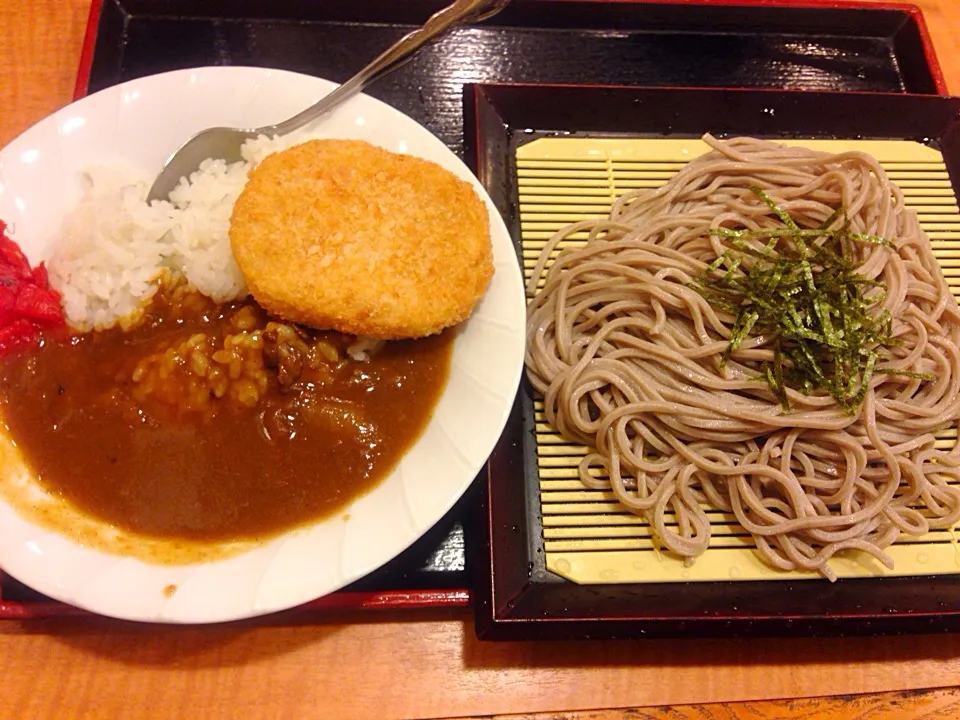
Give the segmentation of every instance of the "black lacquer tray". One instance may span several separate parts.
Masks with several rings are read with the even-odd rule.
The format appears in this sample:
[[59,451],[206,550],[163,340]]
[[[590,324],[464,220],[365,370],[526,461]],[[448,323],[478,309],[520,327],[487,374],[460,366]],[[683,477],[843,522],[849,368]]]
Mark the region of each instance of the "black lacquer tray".
[[[960,628],[960,575],[843,579],[835,583],[815,580],[775,580],[578,585],[564,580],[546,569],[532,394],[524,383],[508,426],[490,461],[484,505],[476,535],[485,541],[487,565],[476,567],[474,599],[478,635],[484,639],[662,637],[702,637],[957,632]],[[469,151],[477,172],[519,244],[520,233],[516,149],[541,136],[697,138],[707,132],[720,136],[751,136],[782,139],[847,138],[916,140],[940,150],[954,193],[960,195],[960,98],[881,93],[789,92],[749,89],[679,89],[499,84],[468,87],[465,96]]]
[[[503,83],[672,87],[731,87],[937,95],[946,89],[919,10],[906,4],[838,5],[832,2],[749,0],[730,3],[575,0],[516,0],[501,14],[481,25],[456,30],[367,91],[424,124],[462,157],[465,151],[465,128],[464,87],[479,83]],[[437,0],[317,0],[308,3],[291,0],[94,0],[76,87],[77,98],[116,83],[158,72],[200,65],[249,65],[279,67],[342,81],[445,3]],[[484,477],[445,519],[408,551],[362,581],[309,607],[413,607],[468,604],[473,583],[470,562],[486,569],[484,522],[473,524],[474,510],[484,506],[487,485]],[[0,617],[34,617],[71,611],[38,595],[8,578],[0,578]]]

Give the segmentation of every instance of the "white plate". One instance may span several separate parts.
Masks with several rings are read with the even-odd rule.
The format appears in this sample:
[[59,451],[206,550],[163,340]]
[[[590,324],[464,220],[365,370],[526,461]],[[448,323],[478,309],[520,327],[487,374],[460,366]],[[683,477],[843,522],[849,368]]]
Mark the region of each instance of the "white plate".
[[[455,343],[449,383],[423,436],[382,484],[332,518],[285,534],[249,552],[227,560],[193,565],[161,566],[91,550],[27,521],[0,500],[0,567],[43,594],[102,614],[133,620],[185,623],[224,621],[259,615],[296,606],[341,588],[395,557],[436,523],[461,496],[482,467],[500,435],[513,402],[522,369],[525,307],[522,281],[510,234],[484,191],[465,165],[426,129],[393,108],[368,96],[355,97],[309,129],[331,137],[365,139],[392,151],[409,153],[434,161],[472,183],[489,207],[495,266],[493,283]],[[167,73],[127,82],[78,101],[42,121],[0,151],[0,218],[15,227],[15,238],[33,262],[37,262],[65,214],[80,199],[80,171],[89,164],[124,161],[155,174],[172,151],[197,130],[216,125],[250,127],[275,123],[306,107],[335,87],[332,82],[290,72],[257,68],[213,67]],[[177,592],[168,599],[162,589],[175,584]]]

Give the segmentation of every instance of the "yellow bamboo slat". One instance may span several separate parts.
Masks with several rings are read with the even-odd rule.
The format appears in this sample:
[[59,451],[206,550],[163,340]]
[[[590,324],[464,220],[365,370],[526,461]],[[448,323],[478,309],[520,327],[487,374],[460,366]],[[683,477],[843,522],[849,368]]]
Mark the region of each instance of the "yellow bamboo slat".
[[[797,579],[815,577],[808,573],[774,571],[759,560],[751,538],[731,514],[704,507],[711,524],[711,547],[691,566],[660,552],[650,524],[621,504],[611,489],[589,489],[579,480],[579,465],[590,449],[566,440],[547,422],[541,400],[534,401],[534,417],[545,555],[548,569],[575,582],[587,583]],[[618,196],[637,188],[657,188],[708,147],[699,140],[669,140],[545,138],[519,148],[517,158],[523,268],[528,279],[548,239],[569,223],[605,216]],[[859,149],[876,157],[903,192],[907,206],[913,209],[934,247],[934,252],[955,295],[960,296],[960,210],[940,153],[919,143],[895,141],[797,141],[788,141],[832,152]],[[904,537],[888,551],[897,565],[892,572],[864,554],[852,553],[831,563],[841,577],[960,573],[960,547],[953,532],[939,529],[918,538]],[[939,433],[936,446],[946,449],[956,444],[956,428]],[[568,238],[551,255],[547,268],[562,248],[584,244],[585,231]],[[602,481],[606,478],[602,468],[590,467],[589,475]],[[675,527],[677,519],[668,513],[664,522]]]

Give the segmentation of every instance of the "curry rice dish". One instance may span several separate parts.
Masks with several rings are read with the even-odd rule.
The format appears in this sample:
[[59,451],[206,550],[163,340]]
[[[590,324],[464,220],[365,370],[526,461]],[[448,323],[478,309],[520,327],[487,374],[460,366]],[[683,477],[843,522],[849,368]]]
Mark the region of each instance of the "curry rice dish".
[[[0,411],[7,435],[30,472],[45,490],[86,515],[139,537],[205,543],[259,540],[333,514],[384,479],[425,429],[447,381],[455,329],[443,331],[467,318],[489,283],[492,268],[487,209],[471,187],[433,163],[391,154],[356,141],[319,141],[271,156],[254,173],[236,205],[231,232],[235,254],[253,295],[219,303],[198,292],[175,271],[160,274],[158,289],[135,315],[109,328],[83,332],[67,327],[47,329],[36,344],[0,361]],[[371,338],[429,336],[383,343]],[[354,243],[343,239],[353,229]]]

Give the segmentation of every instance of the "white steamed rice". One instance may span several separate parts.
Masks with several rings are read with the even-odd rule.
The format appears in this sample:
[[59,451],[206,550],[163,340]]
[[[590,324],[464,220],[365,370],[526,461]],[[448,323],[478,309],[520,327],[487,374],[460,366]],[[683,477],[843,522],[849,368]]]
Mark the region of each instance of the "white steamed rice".
[[249,173],[265,156],[312,138],[302,133],[279,138],[262,137],[246,142],[242,150],[244,161],[228,165],[223,160],[207,160],[172,192],[169,201],[146,203],[146,196],[154,178],[133,168],[115,165],[88,168],[84,175],[84,191],[80,203],[65,219],[47,260],[51,285],[62,294],[68,323],[78,330],[105,329],[139,310],[156,292],[155,280],[166,269],[183,275],[195,289],[221,303],[247,295],[246,285],[232,254],[228,233],[233,206],[245,184]]

